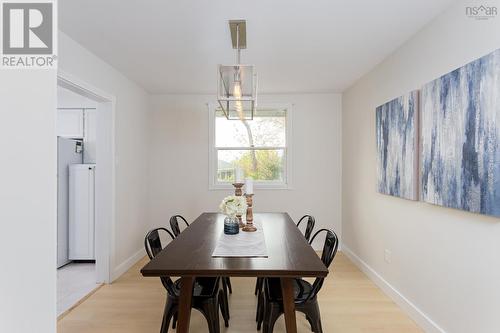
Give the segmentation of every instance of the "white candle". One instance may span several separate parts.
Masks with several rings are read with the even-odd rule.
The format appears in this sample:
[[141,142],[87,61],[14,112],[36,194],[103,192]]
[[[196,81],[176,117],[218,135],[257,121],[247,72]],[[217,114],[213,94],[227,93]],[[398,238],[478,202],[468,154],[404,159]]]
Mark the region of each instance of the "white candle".
[[241,168],[237,167],[235,171],[235,183],[242,183],[243,181],[244,176],[243,175],[243,170]]
[[245,182],[245,193],[248,194],[253,194],[253,182],[252,178],[247,178]]

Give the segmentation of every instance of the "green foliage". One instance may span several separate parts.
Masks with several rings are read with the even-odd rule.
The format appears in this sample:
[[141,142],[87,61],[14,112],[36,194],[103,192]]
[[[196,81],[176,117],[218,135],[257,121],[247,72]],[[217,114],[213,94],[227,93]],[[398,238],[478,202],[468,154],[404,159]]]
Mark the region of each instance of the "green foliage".
[[235,164],[244,170],[245,176],[253,178],[255,180],[277,180],[281,179],[282,169],[282,159],[276,150],[257,150],[253,151],[246,151]]

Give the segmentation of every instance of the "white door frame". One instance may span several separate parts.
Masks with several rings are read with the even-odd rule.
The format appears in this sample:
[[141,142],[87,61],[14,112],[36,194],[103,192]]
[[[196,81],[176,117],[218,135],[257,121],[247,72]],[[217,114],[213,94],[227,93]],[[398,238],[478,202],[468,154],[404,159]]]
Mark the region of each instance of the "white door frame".
[[108,283],[112,282],[111,267],[114,257],[114,245],[115,209],[115,115],[116,97],[93,86],[77,78],[70,74],[59,70],[57,76],[57,85],[84,96],[99,103],[96,114],[97,123],[96,138],[96,159],[97,163],[95,175],[96,179],[95,192],[95,241],[96,273],[97,283]]

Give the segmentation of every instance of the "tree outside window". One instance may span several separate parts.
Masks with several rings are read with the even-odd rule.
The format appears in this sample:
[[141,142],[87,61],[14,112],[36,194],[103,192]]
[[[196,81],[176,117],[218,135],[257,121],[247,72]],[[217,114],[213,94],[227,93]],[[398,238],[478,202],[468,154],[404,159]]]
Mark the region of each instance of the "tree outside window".
[[227,120],[221,111],[215,111],[215,156],[217,163],[216,183],[222,184],[234,182],[234,170],[239,166],[244,172],[246,177],[252,177],[257,183],[278,184],[286,184],[287,136],[287,108],[268,108],[266,109],[256,109],[253,120]]

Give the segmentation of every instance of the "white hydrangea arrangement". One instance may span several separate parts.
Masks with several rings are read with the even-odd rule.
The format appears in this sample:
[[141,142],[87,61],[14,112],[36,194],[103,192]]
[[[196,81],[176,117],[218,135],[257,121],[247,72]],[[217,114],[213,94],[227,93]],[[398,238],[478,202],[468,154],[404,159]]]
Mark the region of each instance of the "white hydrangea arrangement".
[[242,196],[236,196],[228,196],[223,199],[219,207],[220,212],[234,219],[237,215],[245,215],[247,207],[246,198]]

